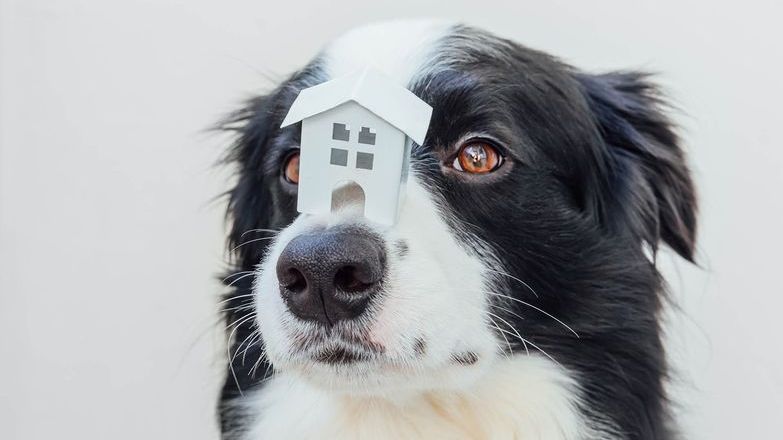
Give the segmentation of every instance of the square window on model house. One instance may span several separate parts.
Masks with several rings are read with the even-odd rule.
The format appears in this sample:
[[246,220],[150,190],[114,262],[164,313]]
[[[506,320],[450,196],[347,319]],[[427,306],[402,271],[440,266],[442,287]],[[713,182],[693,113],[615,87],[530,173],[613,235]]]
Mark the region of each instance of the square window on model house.
[[375,145],[376,139],[376,134],[374,130],[368,127],[361,127],[360,131],[358,135],[358,142],[362,144]]
[[348,158],[348,150],[344,149],[332,148],[330,158],[330,164],[334,165],[343,166],[347,166]]
[[372,153],[358,152],[357,153],[356,168],[360,169],[373,170],[373,162],[374,156]]
[[349,141],[350,135],[350,128],[347,124],[339,123],[333,123],[332,139],[335,140],[345,141],[345,142]]

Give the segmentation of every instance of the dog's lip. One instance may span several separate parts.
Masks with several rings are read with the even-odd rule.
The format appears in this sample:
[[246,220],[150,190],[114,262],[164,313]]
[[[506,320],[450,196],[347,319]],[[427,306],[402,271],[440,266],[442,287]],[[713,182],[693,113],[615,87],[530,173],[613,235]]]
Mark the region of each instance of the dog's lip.
[[351,332],[341,331],[330,331],[327,333],[305,334],[297,334],[292,339],[296,348],[301,351],[306,352],[315,352],[319,355],[325,351],[340,348],[350,352],[356,353],[364,357],[383,354],[386,350],[383,344],[373,340],[365,334],[358,334]]

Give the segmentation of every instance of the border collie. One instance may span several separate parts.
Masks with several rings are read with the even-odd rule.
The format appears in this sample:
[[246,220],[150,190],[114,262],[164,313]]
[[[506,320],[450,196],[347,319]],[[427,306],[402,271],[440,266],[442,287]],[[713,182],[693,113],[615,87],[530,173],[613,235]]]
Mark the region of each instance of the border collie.
[[[470,27],[442,22],[409,21],[378,24],[353,30],[328,45],[315,59],[268,94],[253,99],[226,124],[238,134],[227,158],[239,171],[228,197],[229,241],[234,267],[225,280],[231,289],[222,304],[228,329],[227,374],[219,405],[223,439],[669,439],[677,437],[665,391],[667,372],[660,319],[665,287],[654,262],[660,243],[692,262],[696,223],[696,197],[685,158],[659,91],[644,73],[622,72],[595,75],[582,72],[553,57]],[[425,142],[412,148],[406,194],[396,225],[388,227],[366,221],[351,198],[327,215],[297,215],[299,125],[279,128],[298,91],[367,66],[381,70],[434,108]]]

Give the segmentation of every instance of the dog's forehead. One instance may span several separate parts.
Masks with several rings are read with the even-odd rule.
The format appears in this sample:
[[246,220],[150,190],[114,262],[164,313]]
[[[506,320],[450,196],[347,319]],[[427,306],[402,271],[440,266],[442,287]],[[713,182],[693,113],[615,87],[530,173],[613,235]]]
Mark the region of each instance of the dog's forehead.
[[434,68],[432,61],[436,55],[439,43],[453,31],[456,23],[440,20],[402,20],[372,24],[354,29],[337,38],[326,47],[322,55],[322,65],[327,76],[333,78],[349,74],[366,67],[381,71],[401,85],[407,87]]

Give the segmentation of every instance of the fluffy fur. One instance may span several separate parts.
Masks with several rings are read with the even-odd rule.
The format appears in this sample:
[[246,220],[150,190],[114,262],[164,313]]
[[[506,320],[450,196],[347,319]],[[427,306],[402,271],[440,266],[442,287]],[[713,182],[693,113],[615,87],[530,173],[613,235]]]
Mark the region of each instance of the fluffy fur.
[[[435,22],[397,22],[371,26],[347,33],[270,94],[254,98],[226,124],[238,137],[227,159],[238,167],[237,182],[229,194],[230,243],[236,267],[225,281],[232,287],[223,304],[228,328],[228,371],[219,406],[224,438],[424,438],[667,439],[676,437],[663,388],[667,373],[659,322],[663,281],[645,251],[664,243],[691,261],[695,234],[695,194],[683,154],[658,92],[646,75],[633,72],[589,75],[545,54],[466,26]],[[282,163],[298,146],[299,127],[278,128],[297,91],[366,65],[381,69],[434,107],[434,113],[425,142],[412,148],[410,177],[398,224],[388,228],[366,222],[349,201],[339,210],[322,217],[295,213],[296,187],[281,178]],[[382,290],[360,318],[327,328],[297,319],[285,307],[274,269],[283,247],[300,234],[349,226],[379,236],[388,257]],[[467,175],[449,167],[458,146],[471,136],[492,139],[506,159],[498,171],[485,175]],[[344,355],[323,358],[325,352]]]

